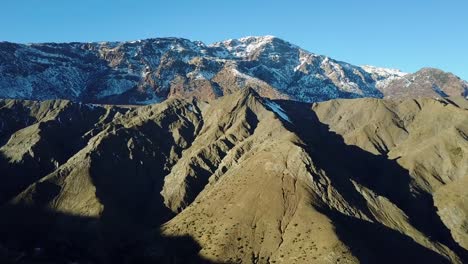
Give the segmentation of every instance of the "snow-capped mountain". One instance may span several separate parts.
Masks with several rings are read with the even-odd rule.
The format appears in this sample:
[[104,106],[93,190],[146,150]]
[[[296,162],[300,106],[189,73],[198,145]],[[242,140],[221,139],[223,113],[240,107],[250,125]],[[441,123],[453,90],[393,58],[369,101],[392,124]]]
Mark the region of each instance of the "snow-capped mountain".
[[272,98],[287,98],[308,102],[322,101],[335,98],[382,97],[387,94],[386,89],[390,84],[403,79],[406,74],[397,70],[378,68],[370,66],[361,67],[334,60],[328,57],[314,54],[273,36],[262,36],[227,40],[208,45],[201,42],[178,38],[164,38],[150,39],[127,42],[18,44],[6,42],[0,42],[0,98],[42,99],[54,99],[58,98],[87,102],[132,104],[147,104],[160,101],[170,96],[195,97],[204,100],[212,99],[250,86],[264,96]]
[[404,76],[408,74],[408,73],[403,72],[398,69],[394,69],[377,67],[369,65],[365,65],[360,67],[370,74],[371,74],[372,78],[376,80],[376,86],[377,88],[382,90],[386,87],[387,87],[389,83],[395,80],[400,79]]
[[343,97],[380,97],[381,93],[375,88],[375,80],[362,68],[345,63],[336,61],[325,56],[316,55],[280,39],[270,36],[264,37],[248,37],[235,40],[230,40],[213,44],[212,47],[217,47],[227,51],[237,70],[251,77],[265,82],[284,95],[302,101],[318,101]]

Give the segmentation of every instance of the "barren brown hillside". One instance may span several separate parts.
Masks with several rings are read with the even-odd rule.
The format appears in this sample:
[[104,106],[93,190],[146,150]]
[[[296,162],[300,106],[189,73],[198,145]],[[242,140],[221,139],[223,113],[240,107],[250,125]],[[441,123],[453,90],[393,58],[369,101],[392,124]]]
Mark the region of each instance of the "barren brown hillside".
[[61,263],[68,261],[99,263],[421,263],[462,263],[468,261],[468,116],[464,98],[391,100],[373,99],[344,99],[312,104],[263,98],[252,89],[245,89],[209,102],[171,98],[159,104],[128,108],[80,104],[64,101],[37,102],[5,100],[0,102],[0,180],[0,199],[3,216],[0,221],[0,260],[13,262],[19,258],[30,263]]

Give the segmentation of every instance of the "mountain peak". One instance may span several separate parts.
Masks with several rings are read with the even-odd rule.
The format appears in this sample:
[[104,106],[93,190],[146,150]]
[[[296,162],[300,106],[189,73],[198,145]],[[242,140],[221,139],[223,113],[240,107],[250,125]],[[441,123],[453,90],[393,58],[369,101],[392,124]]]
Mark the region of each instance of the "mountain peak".
[[400,69],[378,67],[370,65],[364,65],[360,67],[363,69],[367,72],[372,74],[376,74],[385,77],[394,75],[395,76],[403,76],[409,73],[402,72]]
[[247,97],[251,96],[256,97],[260,97],[258,93],[251,87],[246,87],[248,88],[245,88],[239,92],[240,96],[243,97]]
[[468,86],[465,81],[462,80],[457,76],[451,73],[442,71],[443,70],[426,67],[412,74],[408,74],[401,78],[389,82],[384,91],[385,97],[394,98],[409,97],[414,98],[429,97],[436,98],[454,96],[462,96],[466,98],[468,94]]
[[280,39],[275,36],[271,35],[267,35],[263,36],[248,36],[237,39],[242,42],[248,42],[252,41],[261,42],[270,42],[276,39]]
[[260,42],[264,42],[264,43],[273,41],[274,40],[278,40],[280,39],[275,36],[271,35],[267,35],[263,36],[247,36],[235,39],[229,39],[221,41],[216,42],[211,45],[214,45],[222,43],[226,44],[235,43],[245,43]]
[[226,49],[236,57],[248,57],[253,54],[259,51],[263,51],[267,47],[274,49],[286,50],[287,49],[298,49],[300,48],[288,42],[274,36],[267,35],[265,36],[248,36],[237,39],[230,39],[220,42],[216,42],[210,45],[212,47],[222,47]]

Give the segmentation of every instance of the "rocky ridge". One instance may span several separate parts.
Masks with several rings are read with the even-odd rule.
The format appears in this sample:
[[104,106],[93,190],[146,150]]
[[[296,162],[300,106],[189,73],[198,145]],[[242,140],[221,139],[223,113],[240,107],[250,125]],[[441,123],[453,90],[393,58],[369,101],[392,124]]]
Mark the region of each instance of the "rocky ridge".
[[468,96],[468,84],[453,75],[437,70],[425,69],[410,76],[397,70],[366,66],[360,67],[312,53],[281,39],[271,36],[261,36],[228,40],[208,45],[201,42],[178,38],[160,38],[123,42],[18,44],[6,42],[0,42],[0,98],[43,100],[50,99],[63,99],[87,103],[136,104],[149,104],[162,101],[170,97],[195,98],[202,100],[210,100],[246,88],[252,88],[263,96],[275,99],[290,99],[306,102],[316,102],[339,98],[382,97],[394,98],[434,96]]

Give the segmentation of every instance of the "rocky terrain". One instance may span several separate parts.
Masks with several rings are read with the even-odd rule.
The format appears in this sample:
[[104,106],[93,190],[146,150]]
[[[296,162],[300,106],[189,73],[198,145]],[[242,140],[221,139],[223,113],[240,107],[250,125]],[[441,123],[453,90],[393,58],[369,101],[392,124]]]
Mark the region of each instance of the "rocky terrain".
[[[263,83],[246,78],[259,86],[225,92],[220,84],[219,91],[230,94],[214,100],[186,99],[174,96],[158,104],[143,106],[115,106],[87,104],[61,100],[33,101],[8,99],[0,101],[0,211],[0,260],[7,263],[343,263],[466,263],[468,258],[468,102],[463,98],[377,99],[373,98],[343,99],[317,103],[270,99],[261,95],[273,92],[289,98],[300,96]],[[217,56],[249,56],[251,61],[266,54],[235,45],[235,40],[216,44],[206,49]],[[355,68],[363,77],[360,81],[376,84],[362,68]],[[161,88],[159,98],[182,90]],[[145,44],[98,44],[119,47]],[[411,79],[414,85],[421,78],[418,74]],[[247,67],[241,59],[235,67]],[[370,91],[359,89],[351,93],[366,93]],[[200,53],[206,48],[199,43]],[[153,67],[148,74],[157,74]],[[306,62],[303,71],[310,69]],[[225,64],[220,71],[227,71]]]
[[456,76],[452,74],[444,72],[438,69],[428,68],[424,68],[413,74],[408,74],[389,83],[383,90],[384,94],[386,98],[402,98],[406,97],[413,98],[422,98],[426,97],[433,98],[439,98],[451,96],[463,95],[468,98],[467,82],[462,81]]
[[0,41],[0,98],[41,100],[62,99],[88,103],[135,104],[149,104],[162,101],[170,97],[195,98],[202,100],[211,100],[247,88],[252,88],[262,96],[274,99],[290,99],[305,102],[316,102],[339,98],[359,98],[363,97],[384,98],[408,98],[458,96],[468,96],[468,84],[452,74],[433,69],[425,69],[413,74],[407,74],[397,70],[365,66],[361,67],[312,53],[281,39],[270,36],[261,36],[228,40],[207,45],[201,42],[178,38],[159,38],[126,42],[18,44]]

